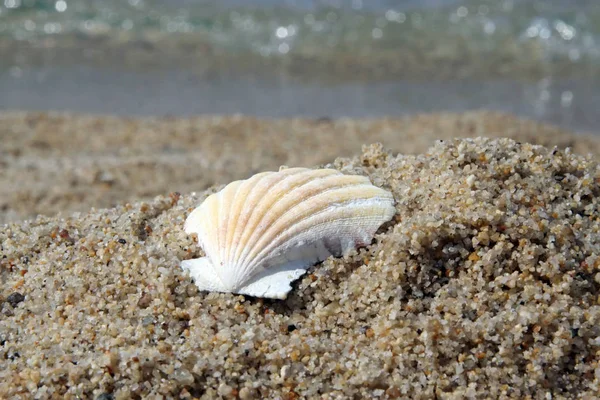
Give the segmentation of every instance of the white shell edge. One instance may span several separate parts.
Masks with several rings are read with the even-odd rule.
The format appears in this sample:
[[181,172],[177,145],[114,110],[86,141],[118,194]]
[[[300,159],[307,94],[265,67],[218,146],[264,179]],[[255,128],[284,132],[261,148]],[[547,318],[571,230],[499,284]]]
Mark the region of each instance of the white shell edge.
[[208,256],[194,259],[181,261],[181,266],[184,271],[188,271],[190,276],[200,291],[209,291],[241,294],[256,297],[279,299],[286,299],[288,294],[291,290],[291,282],[295,281],[305,273],[308,266],[313,264],[303,260],[275,266],[259,273],[253,277],[244,285],[234,291],[227,289],[220,280]]

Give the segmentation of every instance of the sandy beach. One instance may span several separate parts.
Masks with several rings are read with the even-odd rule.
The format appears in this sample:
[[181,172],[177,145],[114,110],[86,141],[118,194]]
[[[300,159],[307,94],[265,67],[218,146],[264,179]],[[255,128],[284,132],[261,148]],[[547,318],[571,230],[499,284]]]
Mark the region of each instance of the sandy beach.
[[[474,112],[372,120],[262,120],[243,116],[188,118],[125,118],[49,113],[5,113],[0,116],[0,197],[0,222],[7,223],[0,232],[0,379],[0,398],[114,399],[147,398],[333,399],[342,398],[600,398],[600,187],[600,137],[571,134],[552,127],[501,114]],[[197,204],[228,182],[280,166],[333,167],[345,173],[368,175],[374,184],[393,192],[398,215],[380,229],[373,243],[341,259],[332,258],[309,269],[284,302],[233,295],[200,292],[179,267],[179,261],[205,255],[193,239],[183,232],[183,221]]]
[[569,133],[548,125],[491,112],[470,112],[461,114],[426,114],[396,119],[259,119],[251,117],[226,116],[185,118],[163,117],[131,118],[59,113],[0,113],[0,137],[4,138],[0,152],[0,223],[62,213],[66,216],[72,211],[88,211],[91,207],[105,208],[129,201],[148,200],[154,196],[173,192],[188,193],[249,176],[262,170],[276,170],[281,165],[310,167],[360,153],[361,145],[379,142],[392,151],[403,154],[417,154],[425,152],[436,140],[464,137],[507,137],[524,142],[562,148],[570,147],[579,154],[600,154],[600,137]]

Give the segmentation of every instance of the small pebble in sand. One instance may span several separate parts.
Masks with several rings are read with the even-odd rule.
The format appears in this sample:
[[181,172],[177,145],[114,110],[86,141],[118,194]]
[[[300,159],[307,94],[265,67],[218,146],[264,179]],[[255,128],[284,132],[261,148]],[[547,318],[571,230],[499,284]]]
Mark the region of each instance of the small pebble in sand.
[[12,307],[16,307],[19,303],[23,302],[25,298],[22,294],[18,292],[14,292],[7,297],[6,300]]

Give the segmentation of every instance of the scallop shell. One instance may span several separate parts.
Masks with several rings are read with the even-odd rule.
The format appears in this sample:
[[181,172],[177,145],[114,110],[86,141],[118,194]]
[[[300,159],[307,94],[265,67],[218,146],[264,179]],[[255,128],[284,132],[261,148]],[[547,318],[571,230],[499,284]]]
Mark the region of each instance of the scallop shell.
[[308,267],[329,257],[342,255],[357,247],[369,244],[378,228],[395,215],[394,199],[391,193],[373,185],[367,177],[343,174],[333,169],[288,168],[278,172],[259,173],[246,180],[232,182],[219,192],[210,196],[189,215],[184,225],[185,233],[197,233],[199,243],[206,253],[206,257],[182,261],[182,268],[188,271],[200,290],[234,293],[259,297],[285,299],[291,288],[290,283],[303,275]]

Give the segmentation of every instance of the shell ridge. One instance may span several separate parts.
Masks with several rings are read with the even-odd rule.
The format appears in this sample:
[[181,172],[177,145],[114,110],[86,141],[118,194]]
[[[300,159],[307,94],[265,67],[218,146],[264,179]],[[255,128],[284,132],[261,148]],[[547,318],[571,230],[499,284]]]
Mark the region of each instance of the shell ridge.
[[244,187],[244,181],[240,181],[237,186],[231,202],[230,213],[227,227],[225,247],[224,262],[226,265],[230,265],[231,261],[230,254],[236,226],[241,208],[238,202],[238,197],[243,189]]
[[[270,237],[269,235],[277,224],[285,218],[298,211],[295,209],[307,201],[312,200],[316,197],[330,195],[332,192],[345,190],[350,187],[358,190],[362,187],[367,187],[371,190],[374,186],[371,184],[355,184],[351,183],[343,186],[333,186],[314,194],[314,195],[303,199],[295,204],[294,207],[288,209],[272,222],[267,231],[263,233],[262,238]],[[294,225],[302,222],[305,218],[309,218],[313,215],[319,214],[335,207],[335,203],[325,203],[320,210],[308,209],[303,211],[310,214],[303,216],[298,214],[298,219],[294,219],[288,222]],[[248,268],[250,268],[252,263],[247,261],[248,256],[254,253],[256,247],[260,245],[262,241],[254,242],[252,247],[245,251],[245,257],[242,263]],[[374,198],[372,197],[367,200],[372,201],[379,200],[379,198]],[[385,193],[382,189],[375,187],[377,192],[381,191],[381,192]],[[355,201],[358,199],[352,199],[347,202]],[[289,231],[288,228],[281,233]],[[274,239],[269,241],[272,245]],[[310,211],[316,211],[311,214]]]
[[[240,210],[240,214],[238,217],[238,222],[242,220],[244,224],[236,223],[236,231],[234,234],[233,242],[238,244],[236,246],[231,246],[236,248],[229,251],[238,250],[240,238],[245,234],[246,227],[256,209],[251,208],[249,212],[246,211],[246,204],[254,197],[258,196],[259,192],[254,191],[255,187],[263,182],[265,178],[275,174],[275,172],[270,171],[259,175],[256,175],[247,180],[246,183],[249,187],[248,192],[245,192],[246,196]],[[231,264],[237,264],[235,254],[234,257],[230,257]],[[259,179],[252,180],[256,177]]]
[[[215,213],[215,218],[217,222],[214,237],[216,249],[215,258],[211,260],[214,266],[218,267],[223,265],[223,260],[221,256],[222,250],[221,241],[222,237],[221,233],[223,229],[222,226],[222,220],[225,214],[224,209],[226,205],[223,200],[227,187],[226,187],[217,193],[217,199],[216,203],[218,207]],[[217,273],[221,272],[219,268],[215,268],[217,271]]]
[[[266,191],[252,210],[251,214],[247,219],[244,228],[244,234],[240,235],[240,239],[245,245],[240,247],[235,253],[232,259],[238,266],[244,266],[244,261],[242,256],[244,248],[248,246],[249,241],[254,237],[257,225],[258,227],[264,216],[256,214],[265,207],[269,207],[265,211],[266,214],[273,207],[273,203],[268,204],[269,198],[268,193],[280,188],[281,185],[293,178],[313,170],[305,168],[295,168],[284,170],[285,171],[294,172],[285,175],[271,186]],[[283,195],[285,195],[285,191],[282,191]]]
[[219,201],[220,205],[219,214],[218,241],[219,239],[219,257],[222,264],[226,264],[226,258],[225,256],[228,226],[231,215],[231,207],[233,203],[231,197],[231,191],[237,188],[234,182],[233,182],[226,186],[223,190],[219,192]]
[[218,225],[218,213],[214,211],[218,206],[216,194],[213,194],[207,198],[203,204],[199,208],[199,212],[198,219],[204,227],[204,229],[198,229],[197,234],[199,243],[201,243],[204,251],[213,263],[218,260],[215,255],[218,255],[218,248],[211,238],[215,236],[214,231]]
[[[272,247],[276,241],[280,236],[289,232],[290,228],[286,229],[276,236],[272,237],[273,230],[277,223],[291,214],[297,213],[289,222],[291,227],[298,224],[302,224],[307,219],[323,213],[330,212],[338,207],[347,207],[358,199],[349,199],[345,202],[337,203],[324,203],[321,208],[317,210],[313,208],[303,210],[305,213],[299,213],[293,208],[289,209],[273,222],[268,231],[264,233],[263,238],[269,238],[268,242],[269,242],[268,248]],[[333,187],[317,194],[311,198],[318,196],[325,196],[329,194],[333,191],[346,189],[348,186],[343,186],[339,187]],[[265,239],[254,244],[253,248],[247,252],[252,255],[255,260],[261,259],[259,255],[263,253],[265,249],[257,254],[254,254],[255,248],[268,239]],[[258,268],[255,262],[247,262],[245,259],[246,268]],[[373,185],[347,185],[353,187],[353,189],[360,189],[361,186],[367,186],[371,189]],[[367,199],[369,202],[379,200],[381,199],[370,197],[372,198]],[[303,201],[296,204],[298,208]]]
[[234,283],[238,281],[238,274],[239,270],[236,268],[235,264],[230,261],[229,256],[229,251],[231,244],[231,239],[233,235],[232,231],[235,227],[238,217],[237,213],[241,205],[235,202],[241,186],[240,182],[239,184],[232,186],[226,191],[224,191],[224,197],[223,202],[227,208],[222,215],[221,223],[224,230],[221,233],[221,239],[220,243],[221,255],[222,275],[224,280],[230,283]]
[[222,245],[225,237],[226,226],[223,222],[223,219],[228,219],[228,211],[227,207],[230,203],[226,196],[237,186],[239,181],[234,181],[225,186],[222,190],[209,196],[199,208],[201,212],[201,219],[204,229],[200,229],[198,233],[198,240],[212,264],[215,272],[223,284],[226,281],[225,274],[228,274],[226,268],[222,268],[224,264]]
[[[289,256],[301,257],[311,261],[306,264],[311,265],[327,259],[330,255],[337,256],[345,254],[348,250],[353,249],[358,242],[355,237],[349,236],[331,239],[326,237],[310,242],[306,242],[297,248],[293,248],[290,244],[292,239],[280,244],[279,249],[272,257],[263,259],[262,262],[268,267],[264,269],[270,269],[271,267],[280,263],[283,254],[288,255],[284,258],[289,261]],[[329,224],[327,222],[323,222],[311,228],[307,228],[293,237],[304,239],[310,235],[312,229],[317,227],[322,228]],[[356,219],[352,217],[337,220],[350,222]],[[372,236],[370,230],[360,237],[368,235]],[[348,242],[344,244],[344,239]],[[322,249],[327,250],[324,253]],[[326,232],[326,229],[321,230]]]
[[[276,178],[280,181],[286,177],[294,175],[302,172],[303,168],[290,168],[279,173],[273,172],[266,173],[255,182],[251,182],[255,185],[250,187],[244,202],[246,206],[252,200],[258,198],[259,202],[268,197],[266,195],[269,191],[271,187],[264,179],[269,177]],[[240,245],[240,243],[244,243],[247,236],[252,234],[247,232],[248,225],[253,219],[257,209],[257,207],[252,207],[249,213],[244,215],[244,223],[240,227],[236,228],[236,234],[234,240],[237,244],[233,257],[230,258],[231,264],[237,268],[241,267],[239,256],[239,252],[245,247]],[[256,190],[257,186],[262,184],[265,187],[260,187],[261,190]]]
[[[232,241],[229,247],[228,263],[233,264],[233,259],[231,253],[235,251],[236,246],[235,248],[234,244],[238,242],[239,238],[243,231],[243,226],[240,226],[239,220],[241,216],[244,211],[244,203],[240,204],[237,200],[235,204],[239,204],[239,211],[237,214],[236,222],[234,231],[232,233]],[[248,179],[241,181],[240,188],[238,191],[239,197],[243,196],[248,197],[255,181],[259,181],[265,176],[272,174],[274,172],[264,172],[253,176]]]
[[[268,207],[260,218],[253,226],[252,232],[246,243],[245,248],[239,256],[237,262],[246,270],[248,266],[247,259],[248,249],[253,249],[257,241],[262,236],[258,233],[261,231],[260,226],[264,224],[265,219],[270,216],[278,204],[285,199],[291,197],[305,186],[331,177],[340,175],[339,171],[331,169],[321,170],[317,170],[305,169],[301,174],[288,176],[291,178],[300,175],[306,175],[307,180],[298,182],[298,185],[294,186],[290,190],[281,192],[282,194],[273,202]],[[311,174],[316,171],[325,171],[329,173],[326,175],[321,175],[316,178],[311,178]],[[296,206],[299,203],[308,199],[309,198],[300,198],[297,202],[290,205],[290,207]],[[277,218],[271,222],[273,223],[279,219]],[[317,192],[313,195],[317,195],[322,192]],[[284,183],[284,180],[277,183]]]
[[[254,199],[255,197],[264,198],[269,190],[269,183],[271,179],[278,178],[275,172],[270,171],[259,175],[255,181],[252,180],[252,176],[248,181],[249,189],[241,207],[240,216],[245,211],[250,200]],[[244,270],[239,268],[239,264],[235,257],[230,258],[228,264],[223,266],[227,269],[227,271],[230,282],[233,286],[238,287],[241,281],[247,280],[247,276],[245,276]],[[249,213],[244,215],[244,224],[240,227],[238,239],[243,238],[249,221],[250,221],[256,210],[255,207],[251,208]],[[234,247],[237,249],[241,247],[239,240]],[[258,185],[260,190],[255,190]],[[237,224],[236,226],[236,234],[238,231]]]
[[[246,248],[240,255],[239,261],[244,265],[247,263],[247,258],[254,250],[258,244],[260,237],[264,237],[267,232],[270,232],[272,226],[277,224],[281,219],[286,217],[291,213],[301,204],[311,200],[318,196],[329,194],[333,191],[350,187],[365,186],[369,186],[370,189],[373,185],[366,181],[362,183],[350,182],[346,182],[342,185],[335,185],[329,186],[321,190],[317,186],[314,193],[307,197],[301,197],[295,202],[289,205],[287,210],[286,210],[273,220],[270,225],[264,233],[259,235],[260,230],[256,229],[246,244]],[[343,174],[339,173],[340,174],[332,174],[308,181],[302,185],[287,193],[280,199],[292,197],[305,186],[311,184],[319,185],[317,184],[329,178],[338,177]],[[278,201],[272,205],[270,211],[274,209]],[[263,221],[266,216],[270,212],[266,212]],[[337,170],[331,170],[338,172]],[[259,226],[260,224],[255,225]]]
[[[286,250],[288,244],[296,238],[299,238],[312,229],[316,229],[331,224],[339,223],[343,221],[377,220],[379,216],[388,220],[395,214],[395,209],[392,205],[385,204],[385,200],[390,200],[385,198],[378,204],[380,213],[370,217],[363,217],[355,215],[344,217],[335,218],[331,220],[325,220],[316,225],[311,225],[307,221],[310,219],[316,219],[330,211],[327,207],[316,213],[289,227],[283,231],[260,252],[249,266],[250,268],[256,267],[255,263],[264,263],[266,254],[273,252],[275,257]],[[370,209],[374,209],[376,205],[372,204],[373,199],[365,199],[361,201],[351,200],[347,203],[351,204],[354,203],[355,210],[345,210],[347,212],[356,214],[357,209],[367,207]],[[303,223],[307,225],[300,231],[295,231],[291,236],[289,232]],[[367,229],[363,227],[360,232],[361,239],[366,236],[372,236],[371,232],[363,233]],[[342,226],[345,229],[352,229],[350,224]],[[381,224],[380,222],[374,230],[375,232]],[[315,243],[323,239],[317,238]],[[344,206],[340,211],[344,212]]]
[[[303,190],[307,185],[317,185],[321,182],[328,180],[339,178],[343,174],[335,169],[317,170],[313,170],[307,169],[308,180],[301,182],[290,190],[277,198],[270,206],[263,215],[261,219],[257,222],[256,227],[260,227],[264,224],[267,217],[270,217],[276,207],[284,200],[295,197],[296,193]],[[366,182],[361,183],[355,182],[345,182],[344,184],[328,186],[324,189],[320,190],[319,186],[314,188],[314,193],[307,197],[299,197],[297,202],[289,204],[288,207],[291,208],[304,201],[306,201],[322,193],[339,188],[361,184],[365,184]],[[325,175],[321,175],[312,179],[309,174],[316,171],[331,171],[332,173]],[[257,233],[255,232],[251,238],[251,239],[255,239]],[[344,177],[348,177],[357,178],[357,176],[352,176],[344,175]],[[253,241],[249,239],[248,244],[253,244]],[[271,223],[277,222],[277,218],[276,220]]]

